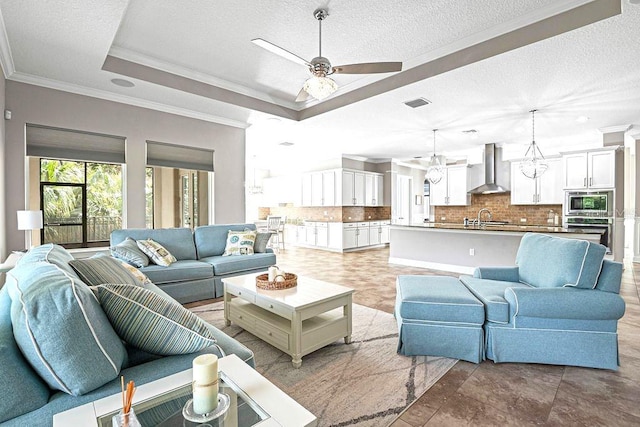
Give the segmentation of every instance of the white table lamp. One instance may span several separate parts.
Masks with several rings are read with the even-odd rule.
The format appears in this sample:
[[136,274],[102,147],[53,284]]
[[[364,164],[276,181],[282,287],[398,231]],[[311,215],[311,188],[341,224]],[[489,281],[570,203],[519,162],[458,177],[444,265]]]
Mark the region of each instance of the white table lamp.
[[40,210],[22,210],[17,212],[18,230],[26,230],[26,246],[29,250],[32,246],[32,230],[38,230],[43,228],[43,212]]

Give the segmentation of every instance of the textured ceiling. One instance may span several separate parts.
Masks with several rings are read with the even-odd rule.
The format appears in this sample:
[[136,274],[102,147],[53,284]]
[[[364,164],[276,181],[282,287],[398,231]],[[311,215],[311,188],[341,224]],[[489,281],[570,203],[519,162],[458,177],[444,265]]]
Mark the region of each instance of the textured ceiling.
[[[432,152],[432,128],[438,128],[437,149],[452,157],[478,151],[485,143],[494,142],[506,147],[505,152],[517,158],[531,138],[529,109],[538,108],[536,138],[545,153],[602,144],[601,127],[640,124],[640,6],[623,1],[620,15],[404,86],[399,84],[384,93],[299,121],[273,118],[279,110],[298,110],[318,104],[297,105],[292,102],[307,76],[306,70],[249,42],[258,36],[309,60],[318,53],[318,24],[311,14],[318,6],[328,7],[330,15],[323,24],[323,54],[334,64],[381,61],[403,61],[405,71],[453,52],[583,4],[616,2],[579,0],[453,0],[323,1],[291,0],[268,2],[191,0],[179,2],[168,0],[84,0],[20,1],[0,0],[9,55],[3,55],[3,67],[8,78],[240,126],[249,125],[249,150],[272,165],[302,158],[320,158],[344,154],[376,159],[427,156]],[[246,104],[173,88],[145,75],[150,68],[248,96],[273,105],[272,109],[248,108]],[[350,91],[396,81],[408,73],[389,78],[390,74],[357,76],[335,75],[340,88],[333,98],[348,99]],[[134,74],[116,73],[103,66],[108,55],[143,66]],[[433,104],[413,110],[402,102],[419,97],[428,98]],[[136,83],[134,88],[121,88],[109,82],[114,77],[128,78]],[[476,140],[462,131],[476,129]],[[295,143],[287,148],[277,145],[285,140]],[[590,118],[586,123],[575,122],[582,115]]]

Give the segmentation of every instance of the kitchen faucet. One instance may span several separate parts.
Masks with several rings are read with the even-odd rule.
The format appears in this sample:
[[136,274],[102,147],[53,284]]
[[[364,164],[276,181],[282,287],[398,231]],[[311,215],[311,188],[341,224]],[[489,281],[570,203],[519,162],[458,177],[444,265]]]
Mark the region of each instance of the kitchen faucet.
[[491,221],[492,217],[492,215],[488,208],[483,208],[479,210],[477,217],[477,223],[478,227],[482,227],[481,216],[483,212],[487,212],[488,213],[489,221]]

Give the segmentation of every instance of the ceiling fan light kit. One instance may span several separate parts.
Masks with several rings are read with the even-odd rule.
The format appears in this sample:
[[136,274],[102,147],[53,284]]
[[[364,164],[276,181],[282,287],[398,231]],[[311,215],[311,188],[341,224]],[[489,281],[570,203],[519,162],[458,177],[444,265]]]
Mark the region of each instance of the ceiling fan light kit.
[[333,67],[328,59],[322,56],[322,21],[329,16],[327,9],[316,9],[313,14],[314,18],[319,22],[319,52],[318,56],[309,61],[302,58],[291,52],[265,40],[260,38],[252,39],[253,43],[267,50],[293,62],[303,65],[307,67],[312,76],[306,80],[301,90],[296,99],[296,103],[306,101],[309,95],[318,100],[322,100],[335,92],[338,88],[337,83],[332,79],[326,76],[333,74],[365,74],[395,72],[402,70],[402,62],[381,62],[352,64],[337,66]]
[[528,178],[534,179],[542,175],[548,168],[548,164],[535,141],[535,112],[538,111],[534,109],[530,111],[532,115],[532,141],[525,154],[525,160],[520,163],[520,171]]

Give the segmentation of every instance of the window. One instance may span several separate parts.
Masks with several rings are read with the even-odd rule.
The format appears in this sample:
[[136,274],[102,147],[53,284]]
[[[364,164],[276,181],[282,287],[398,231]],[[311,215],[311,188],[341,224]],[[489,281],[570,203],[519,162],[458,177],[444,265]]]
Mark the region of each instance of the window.
[[122,166],[118,164],[73,161],[41,158],[40,163],[40,201],[44,216],[44,227],[41,233],[41,243],[56,243],[69,248],[107,245],[112,230],[122,228]]
[[154,173],[153,168],[147,167],[145,170],[146,174],[145,181],[145,226],[150,229],[154,228]]

